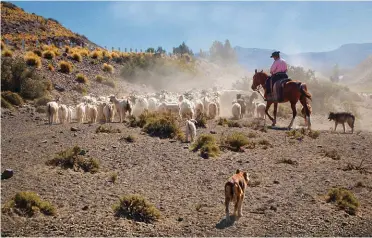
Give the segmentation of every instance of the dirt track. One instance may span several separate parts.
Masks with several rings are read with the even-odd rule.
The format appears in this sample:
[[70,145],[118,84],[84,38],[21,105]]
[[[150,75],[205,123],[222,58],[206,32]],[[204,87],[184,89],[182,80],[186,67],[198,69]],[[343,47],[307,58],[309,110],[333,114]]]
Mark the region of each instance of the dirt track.
[[[348,162],[359,165],[361,158],[366,158],[364,164],[372,171],[371,132],[362,132],[351,134],[333,133],[324,129],[317,140],[306,136],[302,141],[286,138],[284,131],[270,130],[266,133],[246,128],[230,128],[218,126],[211,122],[209,129],[198,129],[198,134],[214,130],[220,135],[236,131],[257,133],[257,137],[250,140],[268,139],[272,146],[266,149],[259,145],[243,153],[225,151],[217,159],[203,159],[196,153],[190,152],[185,148],[188,144],[155,138],[142,134],[138,128],[131,128],[114,122],[112,126],[123,131],[119,134],[96,134],[95,130],[98,126],[72,124],[82,130],[77,132],[70,131],[71,124],[49,126],[38,120],[32,120],[36,116],[45,117],[37,113],[33,118],[27,113],[14,112],[14,118],[3,114],[1,126],[2,171],[7,168],[12,168],[16,173],[11,179],[2,181],[1,190],[2,205],[18,192],[24,190],[37,192],[43,198],[51,202],[58,208],[57,217],[50,217],[42,215],[30,218],[1,214],[2,235],[19,236],[372,236],[372,173],[363,174],[356,170],[343,171]],[[248,188],[243,209],[244,217],[229,227],[224,226],[224,182],[238,168],[248,171],[256,186]],[[115,218],[111,206],[118,201],[119,196],[136,192],[146,197],[160,209],[162,216],[161,220],[152,225]],[[53,157],[55,153],[73,146],[78,145],[87,150],[89,155],[100,160],[101,164],[100,172],[96,174],[83,173],[45,166],[45,161]],[[338,209],[332,204],[326,203],[322,197],[333,186],[342,186],[352,190],[361,203],[360,211],[357,216],[351,216]],[[335,148],[341,156],[341,160],[333,160],[322,155],[321,150]],[[137,137],[137,141],[131,144],[118,139],[131,133]],[[114,171],[118,172],[118,179],[116,184],[109,183],[109,174]],[[283,158],[290,158],[298,162],[298,165],[276,163]],[[324,126],[332,127],[334,123],[323,120]],[[279,120],[279,125],[287,125],[290,120]],[[356,182],[362,182],[365,187],[356,187]],[[83,210],[83,206],[88,206],[88,210]]]

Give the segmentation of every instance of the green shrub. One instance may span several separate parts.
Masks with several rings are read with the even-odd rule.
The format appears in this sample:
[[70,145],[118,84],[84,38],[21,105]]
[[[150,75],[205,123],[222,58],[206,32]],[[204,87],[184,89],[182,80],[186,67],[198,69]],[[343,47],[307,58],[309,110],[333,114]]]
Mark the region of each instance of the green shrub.
[[87,84],[89,82],[88,78],[84,75],[80,73],[76,75],[76,80],[77,82]]
[[60,70],[60,72],[68,74],[72,72],[73,66],[70,62],[65,61],[61,61],[59,64]]
[[54,215],[56,214],[56,210],[54,206],[48,202],[41,199],[40,196],[33,192],[26,191],[22,191],[17,193],[13,199],[6,204],[3,208],[3,212],[10,212],[14,210],[19,214],[29,216],[33,216],[35,213],[40,212],[46,215]]
[[104,63],[102,68],[104,72],[113,73],[114,69],[115,68],[111,65],[106,63]]
[[150,135],[151,136],[162,138],[176,138],[181,139],[185,136],[184,135],[179,126],[174,116],[170,114],[166,114],[162,113],[163,114],[153,113],[148,113],[145,117],[146,124],[144,126],[144,131]]
[[12,57],[13,56],[13,52],[10,50],[6,49],[2,51],[2,56],[5,57]]
[[121,130],[119,129],[114,129],[110,126],[109,128],[103,125],[101,125],[96,129],[96,133],[121,133]]
[[47,161],[46,164],[50,166],[59,166],[66,169],[82,170],[85,172],[95,173],[98,172],[99,168],[99,164],[98,160],[91,158],[86,158],[84,157],[85,151],[80,148],[81,147],[76,146],[75,147],[59,152],[56,157],[52,159]]
[[75,61],[80,62],[82,61],[82,57],[81,54],[80,54],[76,52],[72,54],[72,57]]
[[32,52],[27,52],[24,58],[25,61],[28,66],[33,66],[37,68],[40,68],[41,66],[41,60],[39,56]]
[[149,203],[146,199],[139,195],[128,195],[120,198],[120,202],[112,206],[116,216],[120,217],[124,217],[130,219],[141,222],[151,223],[158,220],[160,217],[160,212],[153,204]]
[[35,101],[35,105],[38,106],[46,106],[47,103],[51,101],[52,101],[52,97],[49,95],[45,95],[41,97],[36,99]]
[[2,60],[1,65],[1,89],[4,91],[8,91],[15,92],[19,94],[24,98],[31,99],[42,96],[48,93],[51,89],[51,81],[48,79],[43,79],[35,69],[27,67],[26,63],[21,59],[17,59],[7,58]]
[[331,202],[336,203],[339,208],[345,210],[348,214],[352,215],[356,215],[357,212],[360,205],[359,201],[358,200],[352,192],[344,188],[332,188],[328,193],[327,202]]
[[226,139],[225,143],[229,146],[228,148],[236,152],[241,151],[241,147],[245,146],[245,145],[249,144],[249,141],[247,137],[243,134],[239,132],[234,132],[233,134],[229,135]]
[[2,92],[1,95],[5,100],[13,105],[19,106],[23,105],[24,102],[23,101],[22,97],[20,96],[16,93],[15,93],[8,91],[4,91],[6,92]]
[[7,101],[1,96],[1,106],[2,108],[6,108],[11,110],[15,109],[14,108],[11,103],[10,103]]
[[215,157],[219,155],[220,151],[219,147],[214,136],[205,134],[201,134],[197,139],[191,146],[190,149],[194,152],[200,150],[200,153],[203,158]]
[[43,58],[48,59],[53,59],[55,57],[55,53],[53,51],[47,50],[42,53]]

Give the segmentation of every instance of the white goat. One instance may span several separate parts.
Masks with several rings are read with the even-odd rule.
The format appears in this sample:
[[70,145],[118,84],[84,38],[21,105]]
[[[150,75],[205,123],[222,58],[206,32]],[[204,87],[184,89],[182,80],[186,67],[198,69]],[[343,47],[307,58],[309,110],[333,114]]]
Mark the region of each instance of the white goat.
[[126,112],[127,114],[127,111],[130,116],[132,113],[132,106],[128,99],[122,99],[118,100],[115,96],[110,96],[110,102],[113,102],[115,105],[116,109],[119,114],[120,120],[119,122],[122,123],[125,118]]
[[58,108],[58,103],[54,101],[47,103],[47,115],[49,124],[52,125],[53,123],[57,123],[58,116],[58,112],[59,106]]
[[115,115],[115,109],[114,105],[109,103],[105,103],[103,107],[103,113],[106,124],[108,122],[112,122]]
[[67,122],[68,122],[68,107],[66,105],[62,104],[60,104],[58,110],[58,115],[60,123],[63,124]]
[[187,116],[188,114],[190,117],[190,119],[194,118],[194,111],[193,102],[192,104],[189,100],[185,99],[180,103],[179,110],[179,114],[181,119]]
[[147,99],[142,97],[141,97],[137,99],[135,104],[133,108],[133,116],[138,117],[146,110],[148,110],[149,105]]
[[265,112],[266,108],[266,104],[257,102],[256,101],[255,106],[256,117],[264,119],[266,118],[266,114]]
[[232,106],[232,114],[235,120],[236,119],[240,119],[241,117],[241,105],[238,103],[234,103]]
[[209,104],[209,116],[212,120],[213,119],[218,115],[218,107],[216,103],[214,102],[213,102]]
[[195,124],[197,123],[196,120],[192,119],[186,121],[186,141],[189,142],[188,138],[190,134],[191,142],[193,142],[196,136],[196,128]]
[[157,110],[156,109],[158,105],[158,100],[156,98],[152,97],[148,99],[148,108],[149,112],[153,112]]
[[177,103],[168,103],[165,102],[161,103],[158,107],[158,111],[160,112],[164,112],[179,113],[180,107]]
[[84,103],[81,103],[76,106],[77,121],[80,123],[84,123],[85,116],[86,112],[86,108]]
[[91,123],[96,123],[97,121],[98,111],[96,106],[94,105],[88,105],[88,109],[87,114],[89,114],[90,122]]

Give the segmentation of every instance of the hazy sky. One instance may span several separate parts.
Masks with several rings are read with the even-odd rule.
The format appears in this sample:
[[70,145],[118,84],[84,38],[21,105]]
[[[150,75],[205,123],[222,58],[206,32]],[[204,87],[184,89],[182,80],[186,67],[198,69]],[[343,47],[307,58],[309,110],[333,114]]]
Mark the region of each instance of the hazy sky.
[[21,2],[11,1],[26,11],[53,18],[68,28],[75,32],[86,35],[92,41],[102,46],[113,47],[142,48],[162,46],[167,50],[171,50],[173,46],[177,46],[184,41],[196,52],[200,49],[208,50],[214,40],[223,41],[228,38],[232,45],[250,48],[256,48],[277,49],[283,52],[289,53],[333,50],[346,43],[361,43],[372,42],[372,2],[208,2],[75,2],[31,2],[25,1]]

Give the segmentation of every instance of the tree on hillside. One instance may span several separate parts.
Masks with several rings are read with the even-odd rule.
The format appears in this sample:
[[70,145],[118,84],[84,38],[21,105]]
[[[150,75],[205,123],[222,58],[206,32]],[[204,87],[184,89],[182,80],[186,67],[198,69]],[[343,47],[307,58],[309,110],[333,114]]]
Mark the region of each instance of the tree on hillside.
[[304,68],[296,66],[292,66],[288,65],[288,69],[287,73],[289,77],[293,80],[298,80],[303,82],[307,82],[315,80],[315,71],[310,69],[306,71]]
[[159,45],[156,51],[156,53],[163,54],[167,53],[166,52],[166,50],[165,50],[160,46]]
[[207,56],[206,52],[204,52],[201,48],[199,52],[199,57],[204,58],[208,57]]
[[177,47],[173,47],[173,54],[181,54],[181,55],[185,54],[194,55],[191,49],[189,49],[189,48],[185,43],[184,41],[182,44]]
[[229,40],[226,40],[224,44],[222,42],[218,41],[214,41],[210,49],[210,59],[213,61],[218,61],[226,63],[231,63],[236,62],[237,59],[235,50],[232,48],[230,43]]
[[149,48],[144,52],[149,53],[155,53],[155,49],[151,47]]

